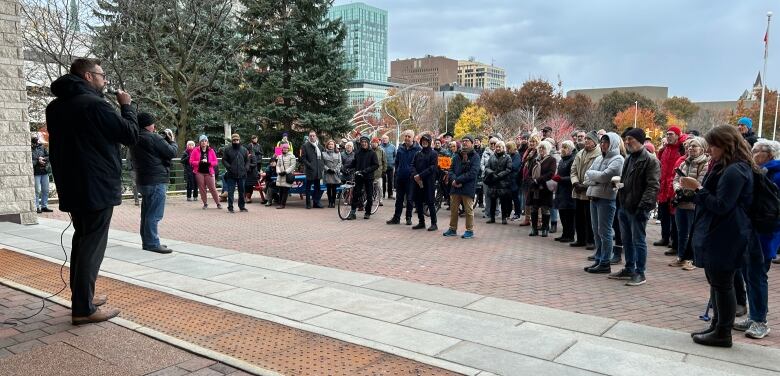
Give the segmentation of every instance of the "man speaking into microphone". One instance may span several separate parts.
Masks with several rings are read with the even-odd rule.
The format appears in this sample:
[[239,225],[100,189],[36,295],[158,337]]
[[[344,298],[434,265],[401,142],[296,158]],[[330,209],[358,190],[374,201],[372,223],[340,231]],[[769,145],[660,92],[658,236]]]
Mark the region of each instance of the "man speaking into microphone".
[[121,90],[116,93],[116,98],[121,108],[119,114],[103,96],[108,80],[98,60],[81,58],[75,60],[70,67],[70,73],[60,77],[51,84],[51,90],[56,98],[46,107],[46,117],[50,146],[50,161],[59,199],[59,209],[70,213],[74,229],[70,265],[70,285],[72,296],[72,323],[76,325],[105,321],[118,315],[118,309],[102,310],[96,307],[106,303],[106,296],[95,296],[94,292],[96,279],[104,256],[113,207],[121,204],[121,164],[119,144],[130,146],[135,144],[139,135],[136,114],[132,108],[130,95]]

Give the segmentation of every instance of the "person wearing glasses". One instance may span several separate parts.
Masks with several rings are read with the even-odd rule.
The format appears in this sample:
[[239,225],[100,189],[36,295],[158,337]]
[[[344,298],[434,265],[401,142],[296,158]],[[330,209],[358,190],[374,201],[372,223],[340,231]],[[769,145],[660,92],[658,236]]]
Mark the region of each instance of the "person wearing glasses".
[[131,104],[131,96],[120,89],[115,95],[120,108],[120,113],[103,97],[108,82],[99,60],[80,58],[73,61],[68,74],[60,77],[51,84],[51,91],[56,98],[46,107],[46,119],[49,135],[50,153],[49,157],[59,199],[59,209],[71,215],[74,229],[70,265],[70,281],[72,308],[72,323],[77,325],[105,321],[119,315],[119,309],[102,310],[97,307],[106,303],[106,296],[95,296],[95,283],[106,248],[109,228],[114,207],[121,204],[122,190],[120,144],[133,147],[140,136],[136,113]]
[[673,184],[675,195],[673,202],[676,206],[675,217],[678,232],[677,249],[677,259],[668,266],[679,267],[687,271],[697,269],[693,264],[693,253],[688,246],[688,242],[693,226],[695,207],[693,200],[694,191],[683,189],[680,181],[682,177],[691,177],[702,183],[707,171],[710,159],[706,153],[707,144],[703,137],[693,137],[686,141],[686,158],[677,169],[683,174],[676,172]]

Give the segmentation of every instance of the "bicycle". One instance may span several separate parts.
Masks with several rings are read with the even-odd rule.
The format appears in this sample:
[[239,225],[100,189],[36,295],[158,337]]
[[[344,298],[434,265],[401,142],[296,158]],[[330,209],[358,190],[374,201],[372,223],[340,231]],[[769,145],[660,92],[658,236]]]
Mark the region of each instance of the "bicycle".
[[[336,202],[338,216],[341,220],[345,220],[350,213],[353,194],[353,190],[355,186],[355,182],[353,180],[349,180],[340,186],[341,193],[338,196]],[[372,195],[373,199],[370,214],[375,214],[379,208],[379,203],[378,192],[374,191]],[[362,202],[365,209],[367,201],[364,197],[360,197],[358,202]],[[360,191],[361,195],[365,197],[365,191]]]

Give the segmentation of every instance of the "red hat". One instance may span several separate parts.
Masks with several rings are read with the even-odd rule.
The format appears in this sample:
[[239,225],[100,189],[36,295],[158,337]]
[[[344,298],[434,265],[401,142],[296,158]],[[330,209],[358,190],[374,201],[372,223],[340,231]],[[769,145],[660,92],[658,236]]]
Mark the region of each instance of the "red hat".
[[681,134],[682,133],[680,128],[676,126],[672,126],[668,128],[667,132],[673,132],[679,137]]
[[379,143],[380,141],[381,140],[377,137],[374,137],[371,139],[371,143]]

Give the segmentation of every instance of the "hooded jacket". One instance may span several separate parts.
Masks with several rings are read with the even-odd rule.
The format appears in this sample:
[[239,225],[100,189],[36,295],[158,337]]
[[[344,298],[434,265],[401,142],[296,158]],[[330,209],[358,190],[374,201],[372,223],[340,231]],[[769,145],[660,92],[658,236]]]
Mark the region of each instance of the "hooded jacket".
[[620,138],[615,132],[607,132],[610,141],[609,150],[605,153],[595,159],[589,170],[586,171],[584,183],[588,187],[586,193],[588,197],[615,200],[617,195],[617,191],[613,189],[611,181],[613,177],[621,175],[624,159],[620,153]]
[[139,135],[138,142],[132,147],[133,163],[136,172],[137,184],[143,186],[147,185],[168,184],[170,179],[170,174],[171,160],[175,157],[178,150],[176,143],[172,141],[168,141],[160,135],[141,128]]
[[[245,179],[250,166],[249,151],[239,144],[230,144],[225,146],[222,151],[223,156],[222,163],[226,170],[225,176],[228,178],[237,179]],[[232,146],[237,145],[237,147]]]
[[50,146],[50,160],[58,194],[60,210],[67,212],[82,211],[96,211],[121,204],[122,183],[121,178],[122,169],[119,144],[130,146],[137,142],[139,132],[135,110],[128,104],[120,107],[121,116],[104,98],[101,93],[89,86],[88,82],[75,75],[67,74],[54,81],[51,85],[51,90],[56,98],[46,107],[46,117]]
[[452,186],[450,193],[471,197],[473,198],[476,193],[476,186],[477,178],[480,173],[480,155],[473,149],[467,151],[462,149],[458,154],[453,157],[451,168],[449,172],[449,179],[451,183],[456,181],[463,185],[459,187]]
[[370,146],[365,149],[361,147],[359,149],[355,154],[354,158],[349,165],[345,165],[345,168],[350,169],[354,169],[356,173],[360,172],[364,179],[373,179],[373,173],[379,166],[378,160],[375,151],[370,148]]
[[428,143],[428,146],[422,148],[414,157],[411,169],[411,176],[413,177],[419,175],[423,182],[423,187],[433,187],[437,176],[438,168],[438,153],[431,148],[431,138],[427,135],[423,135],[421,139],[426,139]]

